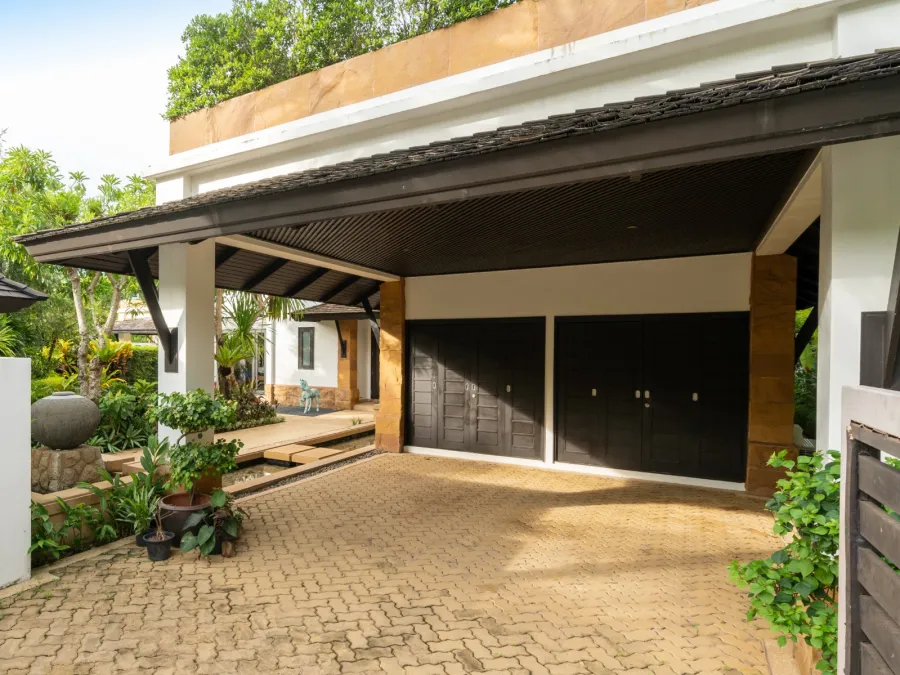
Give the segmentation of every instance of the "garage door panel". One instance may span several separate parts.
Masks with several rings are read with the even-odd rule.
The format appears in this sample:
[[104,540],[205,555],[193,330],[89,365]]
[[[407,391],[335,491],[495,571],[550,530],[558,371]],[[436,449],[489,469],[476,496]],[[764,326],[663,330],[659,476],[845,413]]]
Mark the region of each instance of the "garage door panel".
[[747,313],[634,317],[601,317],[557,321],[556,430],[558,460],[608,467],[740,481],[745,462],[749,351],[749,329]]
[[[435,395],[435,416],[438,422],[436,446],[445,449],[524,457],[539,457],[542,441],[544,334],[544,320],[409,322],[408,329],[411,336],[430,331],[438,336],[435,344],[431,344],[437,383]],[[417,382],[414,376],[412,402],[417,405],[419,392],[427,396],[428,381]]]

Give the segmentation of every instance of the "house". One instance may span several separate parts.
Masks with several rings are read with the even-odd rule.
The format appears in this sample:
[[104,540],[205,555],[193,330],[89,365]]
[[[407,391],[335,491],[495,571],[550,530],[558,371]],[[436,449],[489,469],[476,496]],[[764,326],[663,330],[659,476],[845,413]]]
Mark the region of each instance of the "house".
[[[363,309],[325,303],[313,303],[295,320],[280,320],[262,323],[255,329],[259,337],[257,351],[247,364],[250,373],[255,375],[259,390],[263,391],[268,400],[284,406],[300,406],[301,379],[320,391],[320,406],[327,409],[352,409],[357,403],[378,398],[378,346],[371,322]],[[145,307],[133,307],[120,313],[112,332],[118,340],[131,342],[134,335],[150,336],[153,341],[157,340],[158,331]],[[378,311],[374,311],[376,328]]]
[[[170,156],[148,174],[157,181],[158,206],[19,238],[36,260],[137,276],[161,336],[160,387],[163,392],[211,386],[214,287],[252,291],[356,308],[356,329],[338,319],[347,358],[338,357],[335,405],[365,396],[367,334],[379,345],[376,437],[379,448],[770,493],[778,474],[765,465],[771,453],[792,444],[795,308],[816,304],[819,330],[818,445],[841,447],[840,387],[860,383],[862,357],[883,357],[860,347],[886,312],[900,224],[900,1],[725,0],[696,5],[657,0],[530,0],[243,96],[175,121],[170,128]],[[274,380],[272,394],[291,401],[304,326],[288,324],[273,329],[276,373],[286,363],[291,376]],[[322,317],[313,328],[316,353],[344,354],[332,323]]]
[[277,401],[280,405],[300,406],[300,381],[305,380],[309,386],[317,388],[321,394],[320,405],[325,408],[340,409],[351,409],[361,401],[377,400],[379,388],[377,329],[373,331],[371,322],[363,309],[327,303],[322,303],[305,309],[301,321],[275,321],[266,329],[265,350],[265,394],[270,401]]

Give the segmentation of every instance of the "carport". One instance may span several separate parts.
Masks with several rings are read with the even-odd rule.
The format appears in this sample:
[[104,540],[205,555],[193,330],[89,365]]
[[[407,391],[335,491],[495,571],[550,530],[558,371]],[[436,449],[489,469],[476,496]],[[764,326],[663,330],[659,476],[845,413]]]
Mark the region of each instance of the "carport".
[[[764,459],[792,442],[794,311],[798,301],[796,260],[785,251],[819,214],[807,219],[797,195],[820,164],[822,148],[897,134],[900,129],[900,51],[808,64],[795,64],[672,92],[259,181],[18,239],[38,261],[138,276],[166,353],[159,384],[163,391],[211,387],[212,316],[208,307],[214,286],[358,307],[381,317],[379,447],[629,476],[649,474],[669,481],[766,491],[774,483]],[[871,153],[891,152],[876,141]]]

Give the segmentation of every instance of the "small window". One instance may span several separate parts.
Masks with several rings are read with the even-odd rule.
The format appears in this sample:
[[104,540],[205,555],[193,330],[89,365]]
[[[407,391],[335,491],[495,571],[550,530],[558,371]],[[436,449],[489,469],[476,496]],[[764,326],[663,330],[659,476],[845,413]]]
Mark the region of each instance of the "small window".
[[298,365],[299,369],[310,370],[314,369],[314,347],[315,327],[300,327],[298,330]]

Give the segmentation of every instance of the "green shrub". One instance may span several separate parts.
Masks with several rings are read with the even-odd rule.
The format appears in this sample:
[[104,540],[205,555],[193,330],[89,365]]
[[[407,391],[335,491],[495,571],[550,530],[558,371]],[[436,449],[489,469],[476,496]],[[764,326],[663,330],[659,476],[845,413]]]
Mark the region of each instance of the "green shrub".
[[800,456],[796,462],[786,459],[786,451],[780,451],[769,460],[769,466],[787,469],[786,478],[778,480],[778,490],[765,507],[775,515],[774,533],[780,537],[790,537],[790,542],[764,560],[755,560],[743,565],[734,561],[730,567],[732,579],[740,586],[749,590],[750,609],[747,615],[748,621],[759,615],[766,620],[773,631],[779,633],[778,642],[783,647],[789,639],[795,643],[800,637],[809,645],[823,652],[817,668],[825,673],[833,674],[837,668],[837,609],[835,599],[838,583],[840,456],[837,452],[827,453],[833,462],[818,454],[810,457]]
[[[236,457],[243,443],[237,440],[227,442],[221,439],[211,443],[203,443],[203,437],[209,430],[234,424],[236,403],[217,400],[205,390],[198,389],[185,394],[175,393],[159,396],[159,406],[155,409],[155,418],[161,424],[181,432],[181,436],[169,451],[170,478],[168,483],[173,487],[181,487],[193,493],[195,484],[201,477],[217,474],[224,474],[237,468]],[[184,441],[190,435],[196,435],[196,439]]]
[[236,405],[234,422],[228,425],[216,428],[217,433],[249,428],[282,422],[284,418],[278,417],[275,406],[268,402],[259,398],[254,392],[251,384],[239,384],[232,387],[231,392],[231,399],[227,399],[221,391],[217,393],[216,399],[225,402],[231,401]]
[[87,444],[100,447],[103,452],[118,452],[143,447],[156,430],[151,411],[156,399],[156,382],[138,381],[131,385],[120,383],[110,386],[103,394],[99,402],[101,414],[101,423],[94,435]]
[[57,392],[64,391],[70,391],[74,392],[78,391],[78,383],[76,375],[66,375],[52,374],[38,380],[32,380],[31,385],[31,403]]
[[157,382],[158,378],[158,347],[155,345],[145,345],[133,344],[133,353],[126,367],[126,381],[130,384],[142,380],[148,382]]

